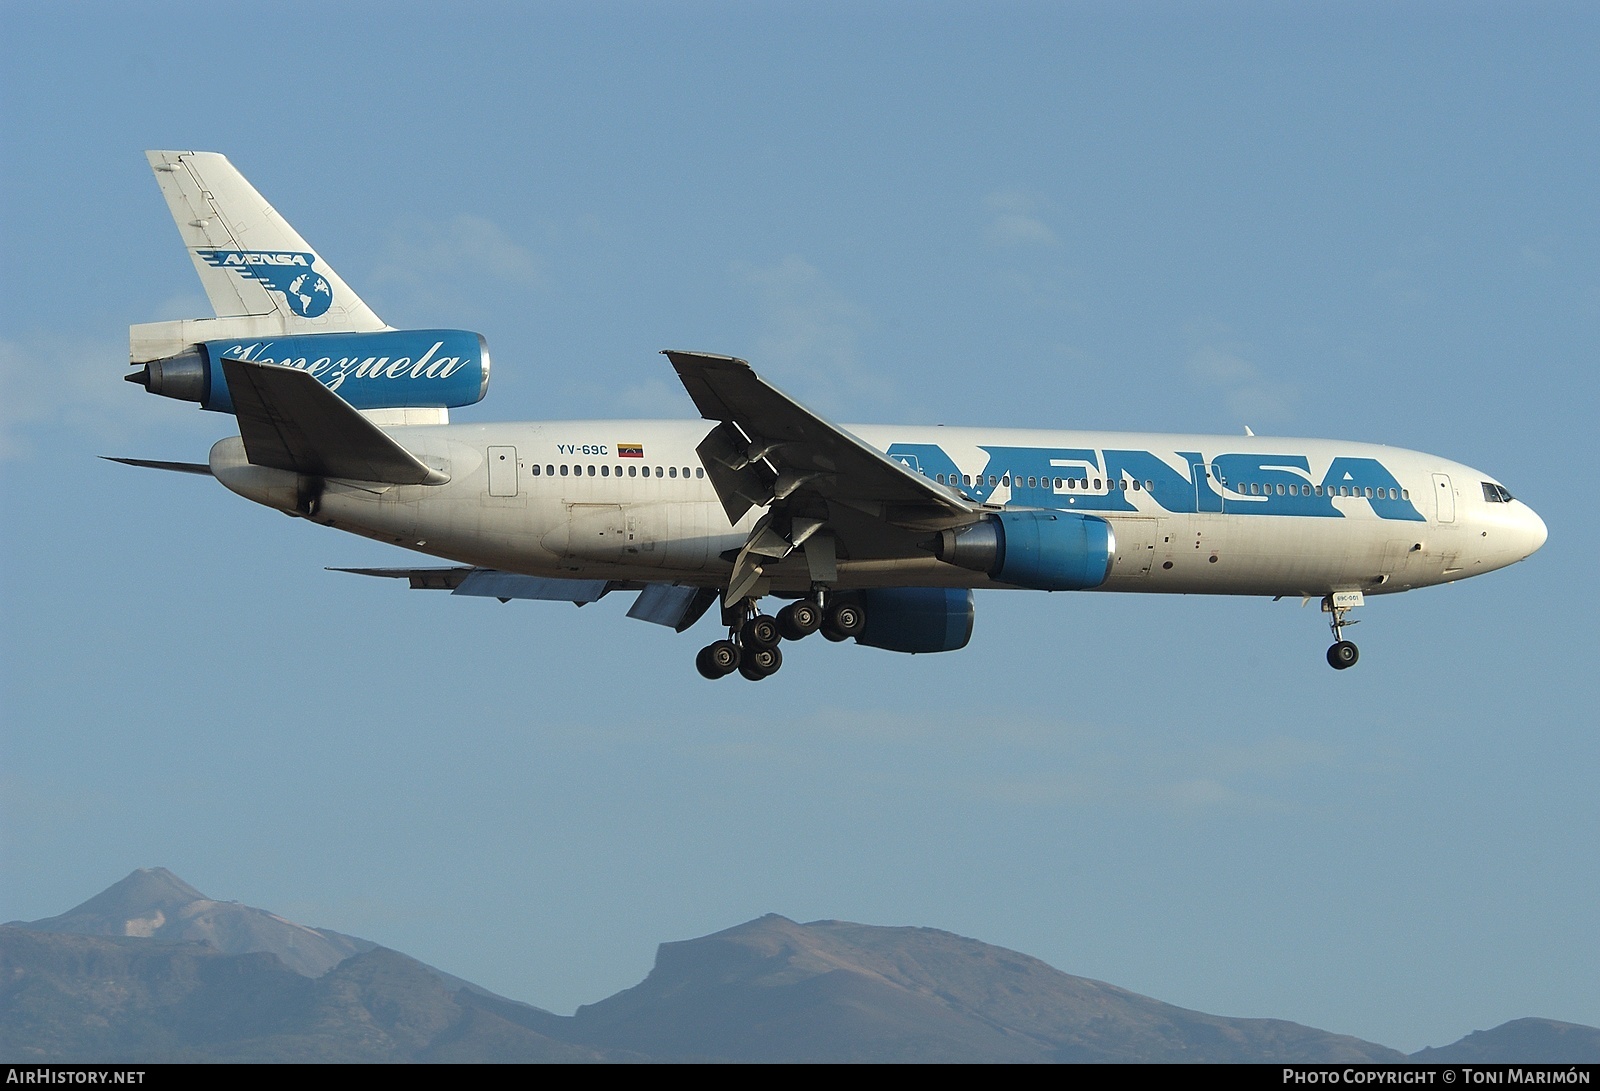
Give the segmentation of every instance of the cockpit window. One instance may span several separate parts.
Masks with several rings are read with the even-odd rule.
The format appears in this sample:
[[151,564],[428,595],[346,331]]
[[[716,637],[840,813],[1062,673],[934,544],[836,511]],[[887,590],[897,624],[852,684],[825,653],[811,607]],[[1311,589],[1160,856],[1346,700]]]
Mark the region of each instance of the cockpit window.
[[1485,501],[1492,503],[1503,503],[1511,501],[1514,497],[1502,486],[1489,482],[1482,482]]

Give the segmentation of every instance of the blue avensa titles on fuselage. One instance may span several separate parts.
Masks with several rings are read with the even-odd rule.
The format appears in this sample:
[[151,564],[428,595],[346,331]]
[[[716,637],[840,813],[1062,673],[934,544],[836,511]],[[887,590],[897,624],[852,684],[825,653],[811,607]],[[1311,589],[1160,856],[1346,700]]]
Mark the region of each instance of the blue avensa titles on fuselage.
[[1344,496],[1365,501],[1379,519],[1425,521],[1393,474],[1374,457],[1335,456],[1319,481],[1313,480],[1308,457],[1294,454],[1230,453],[1207,458],[1197,451],[1174,452],[1172,458],[1184,464],[1187,472],[1148,450],[981,446],[989,459],[981,472],[966,476],[949,455],[937,444],[892,443],[887,456],[984,504],[1000,489],[1009,488],[1009,502],[1015,505],[1089,512],[1139,512],[1131,497],[1136,492],[1147,493],[1155,504],[1169,512],[1344,518],[1333,500]]

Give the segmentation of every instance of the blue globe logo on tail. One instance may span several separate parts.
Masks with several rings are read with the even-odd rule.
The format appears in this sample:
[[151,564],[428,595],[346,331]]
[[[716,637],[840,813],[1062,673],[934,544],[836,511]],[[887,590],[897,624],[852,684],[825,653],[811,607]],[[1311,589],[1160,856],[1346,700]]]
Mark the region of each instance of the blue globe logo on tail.
[[300,317],[316,317],[326,312],[331,303],[331,289],[323,275],[308,270],[291,280],[285,293],[289,306]]
[[300,252],[270,251],[203,250],[197,252],[211,266],[236,271],[243,279],[255,280],[283,296],[288,308],[298,317],[315,318],[324,314],[332,304],[332,287],[324,276],[313,269],[315,254]]

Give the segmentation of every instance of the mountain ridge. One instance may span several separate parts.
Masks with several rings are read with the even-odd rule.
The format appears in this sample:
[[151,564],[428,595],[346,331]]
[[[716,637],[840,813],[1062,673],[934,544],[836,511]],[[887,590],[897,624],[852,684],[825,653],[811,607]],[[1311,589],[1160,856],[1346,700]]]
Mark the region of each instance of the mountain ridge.
[[660,943],[653,967],[638,984],[565,1016],[495,994],[368,940],[310,927],[240,903],[214,901],[164,868],[140,869],[62,915],[0,926],[0,1050],[27,1060],[400,1061],[868,1061],[1420,1063],[1600,1060],[1600,1029],[1548,1020],[1516,1020],[1410,1056],[1382,1045],[1283,1020],[1231,1018],[1180,1008],[1111,984],[1067,974],[1031,956],[938,929],[822,920],[801,924],[774,912],[704,937]]

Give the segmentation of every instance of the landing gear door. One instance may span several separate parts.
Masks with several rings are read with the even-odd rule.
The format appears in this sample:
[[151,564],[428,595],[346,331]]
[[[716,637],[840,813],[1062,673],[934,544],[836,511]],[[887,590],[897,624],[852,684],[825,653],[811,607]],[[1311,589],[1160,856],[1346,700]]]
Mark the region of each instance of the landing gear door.
[[1440,524],[1449,524],[1455,522],[1455,499],[1451,481],[1447,474],[1439,473],[1434,473],[1432,477],[1434,485],[1433,489],[1437,507],[1437,519]]
[[1117,518],[1113,524],[1116,546],[1115,571],[1131,576],[1140,577],[1149,575],[1155,555],[1164,533],[1163,525],[1167,520],[1136,516]]

